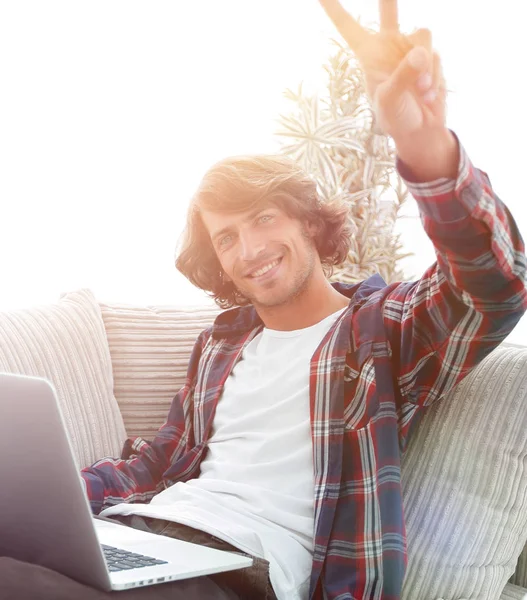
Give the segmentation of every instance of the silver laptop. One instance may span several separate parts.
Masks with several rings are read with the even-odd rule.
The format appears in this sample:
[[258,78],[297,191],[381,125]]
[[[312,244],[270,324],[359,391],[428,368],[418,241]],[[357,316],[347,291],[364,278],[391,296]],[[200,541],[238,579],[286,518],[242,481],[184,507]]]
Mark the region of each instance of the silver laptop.
[[243,555],[209,548],[137,530],[106,520],[94,519],[77,469],[53,387],[45,379],[16,375],[0,374],[0,555],[42,565],[78,581],[106,591],[121,590],[249,567],[253,560]]

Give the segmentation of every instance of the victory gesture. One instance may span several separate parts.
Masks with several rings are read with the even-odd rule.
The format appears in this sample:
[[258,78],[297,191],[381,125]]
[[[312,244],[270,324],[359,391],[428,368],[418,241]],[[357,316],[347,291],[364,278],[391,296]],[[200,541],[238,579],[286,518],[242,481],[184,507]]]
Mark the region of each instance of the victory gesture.
[[379,0],[380,12],[380,30],[377,34],[366,30],[345,10],[338,0],[320,0],[322,6],[358,59],[364,71],[367,88],[372,100],[380,128],[397,141],[425,131],[443,129],[445,125],[445,90],[439,57],[432,50],[431,35],[428,30],[421,29],[410,35],[403,35],[399,30],[397,0]]

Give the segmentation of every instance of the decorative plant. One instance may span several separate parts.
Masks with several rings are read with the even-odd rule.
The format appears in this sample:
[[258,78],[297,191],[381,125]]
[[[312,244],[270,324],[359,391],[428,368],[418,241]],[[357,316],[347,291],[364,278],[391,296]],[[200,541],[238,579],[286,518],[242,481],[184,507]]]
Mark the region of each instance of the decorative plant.
[[328,75],[327,92],[323,97],[305,95],[300,84],[297,94],[288,89],[284,95],[295,103],[295,110],[279,118],[280,129],[276,134],[282,138],[282,152],[299,162],[316,181],[322,202],[347,202],[350,206],[350,223],[352,230],[352,241],[348,258],[343,266],[335,269],[332,279],[347,282],[360,281],[377,272],[389,283],[404,279],[397,263],[408,254],[401,254],[402,245],[394,227],[401,207],[409,194],[395,168],[395,149],[390,138],[377,131],[373,112],[365,87],[361,69],[352,51],[336,42],[337,50],[324,68]]

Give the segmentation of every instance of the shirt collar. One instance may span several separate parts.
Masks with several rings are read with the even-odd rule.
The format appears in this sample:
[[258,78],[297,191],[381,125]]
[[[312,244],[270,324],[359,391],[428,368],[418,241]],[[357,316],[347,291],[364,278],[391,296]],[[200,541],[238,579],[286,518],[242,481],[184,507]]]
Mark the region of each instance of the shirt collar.
[[[238,307],[227,310],[219,314],[214,323],[212,330],[212,337],[217,339],[240,336],[247,333],[255,328],[263,326],[263,322],[252,305],[242,307]],[[350,307],[362,301],[373,293],[386,286],[386,284],[380,275],[376,274],[361,282],[353,284],[340,283],[340,282],[331,283],[333,287],[342,294],[350,299]]]

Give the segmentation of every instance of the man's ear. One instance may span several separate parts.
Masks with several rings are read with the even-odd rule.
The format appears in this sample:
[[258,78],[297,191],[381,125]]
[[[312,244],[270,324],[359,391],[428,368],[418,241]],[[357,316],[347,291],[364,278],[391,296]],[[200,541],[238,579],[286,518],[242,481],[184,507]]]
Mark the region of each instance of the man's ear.
[[313,239],[318,235],[319,231],[319,226],[313,222],[307,221],[304,224],[304,230],[308,236],[312,239]]

